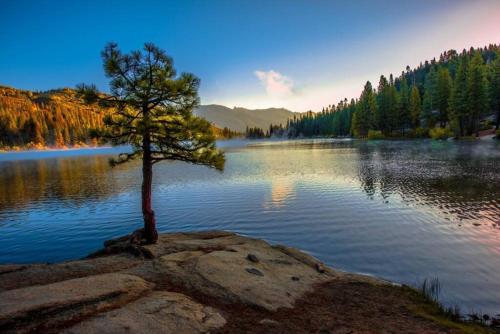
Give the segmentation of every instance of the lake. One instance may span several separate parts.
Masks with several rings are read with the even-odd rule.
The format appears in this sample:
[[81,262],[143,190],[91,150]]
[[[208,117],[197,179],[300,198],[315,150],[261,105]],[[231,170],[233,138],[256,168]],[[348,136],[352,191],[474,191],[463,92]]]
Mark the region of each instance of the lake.
[[[442,286],[441,299],[449,305],[459,304],[463,312],[476,311],[492,314],[500,313],[500,145],[492,141],[465,142],[409,141],[317,140],[285,141],[229,141],[219,143],[226,151],[227,164],[223,173],[206,168],[179,163],[156,164],[154,171],[153,204],[161,232],[218,229],[229,230],[270,241],[295,246],[312,254],[331,266],[343,270],[373,275],[397,282],[418,285],[426,278],[438,277]],[[140,201],[141,170],[140,161],[110,169],[108,158],[120,151],[117,147],[60,151],[0,153],[0,263],[54,262],[82,257],[99,248],[104,240],[123,235],[142,226]]]

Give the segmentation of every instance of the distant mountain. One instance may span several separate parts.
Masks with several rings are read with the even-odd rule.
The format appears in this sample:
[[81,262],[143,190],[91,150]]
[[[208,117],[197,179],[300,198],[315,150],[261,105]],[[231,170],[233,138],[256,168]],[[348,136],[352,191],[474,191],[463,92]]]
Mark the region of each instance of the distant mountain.
[[293,117],[296,114],[286,109],[282,108],[254,109],[255,110],[237,107],[231,109],[225,106],[212,104],[213,105],[204,105],[200,106],[195,110],[195,114],[202,117],[215,124],[217,127],[222,128],[226,127],[232,130],[240,132],[245,132],[246,127],[258,127],[266,130],[271,124],[282,124],[285,126],[288,119]]

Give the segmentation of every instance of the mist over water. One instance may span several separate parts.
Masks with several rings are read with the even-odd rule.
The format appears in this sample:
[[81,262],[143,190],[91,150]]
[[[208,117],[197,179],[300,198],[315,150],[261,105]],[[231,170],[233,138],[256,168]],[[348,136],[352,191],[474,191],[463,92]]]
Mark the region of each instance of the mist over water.
[[[341,140],[299,140],[295,141],[232,141],[219,143],[226,151],[227,164],[224,173],[181,163],[156,164],[154,174],[153,204],[161,232],[218,229],[230,230],[303,249],[336,268],[378,276],[393,281],[415,285],[427,278],[438,277],[442,285],[442,298],[448,304],[460,304],[465,312],[472,309],[492,314],[500,313],[500,145],[494,142],[383,141],[377,142]],[[0,263],[54,262],[82,257],[100,247],[104,240],[128,233],[141,226],[140,192],[141,178],[140,161],[110,169],[107,160],[119,149],[102,149],[53,152],[0,153]]]

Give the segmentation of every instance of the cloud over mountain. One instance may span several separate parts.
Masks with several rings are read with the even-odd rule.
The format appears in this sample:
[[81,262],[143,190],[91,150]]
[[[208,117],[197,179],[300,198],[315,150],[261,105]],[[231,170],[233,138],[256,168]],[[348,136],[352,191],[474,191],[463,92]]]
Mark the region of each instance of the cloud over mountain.
[[274,70],[264,71],[257,70],[254,73],[264,87],[268,95],[273,97],[284,98],[289,97],[294,95],[294,83],[292,79]]

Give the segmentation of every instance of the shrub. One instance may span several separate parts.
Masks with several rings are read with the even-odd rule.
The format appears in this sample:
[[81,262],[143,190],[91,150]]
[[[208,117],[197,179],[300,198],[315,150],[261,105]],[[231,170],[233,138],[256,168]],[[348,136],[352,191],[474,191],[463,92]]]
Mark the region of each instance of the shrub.
[[376,140],[383,139],[385,138],[381,131],[373,130],[369,130],[368,135],[368,139],[371,140]]
[[478,139],[479,138],[474,135],[470,135],[472,136],[466,136],[458,137],[459,140],[464,141],[474,141]]
[[436,127],[438,128],[434,128],[430,129],[429,133],[431,138],[433,139],[440,140],[445,140],[453,136],[453,132],[448,128],[444,128]]
[[429,130],[426,128],[417,127],[415,131],[415,137],[418,138],[427,138],[429,135]]
[[495,136],[496,134],[496,139],[499,139],[500,141],[500,129],[496,130]]
[[479,130],[482,131],[491,129],[495,125],[493,121],[487,120],[488,121],[481,122],[479,126]]

